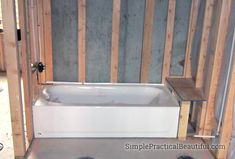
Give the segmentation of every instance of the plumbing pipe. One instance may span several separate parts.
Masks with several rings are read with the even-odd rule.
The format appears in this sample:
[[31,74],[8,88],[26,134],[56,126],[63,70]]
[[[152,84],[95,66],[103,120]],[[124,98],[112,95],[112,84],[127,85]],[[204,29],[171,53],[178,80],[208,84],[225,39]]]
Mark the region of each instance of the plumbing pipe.
[[192,137],[199,138],[216,138],[218,136],[212,136],[200,135],[195,135]]
[[235,52],[234,48],[235,42],[235,28],[234,30],[233,37],[232,46],[229,59],[228,73],[227,73],[225,86],[224,93],[222,98],[222,102],[221,106],[222,105],[220,113],[219,120],[216,132],[216,136],[219,136],[220,132],[221,125],[223,117],[224,112],[225,102],[227,95],[227,93],[225,92],[227,92],[231,73],[231,69],[234,55],[234,50]]
[[32,20],[30,21],[32,26],[31,25],[32,29],[32,34],[33,48],[35,59],[37,62],[38,58],[38,57],[36,53],[37,53],[36,42],[35,27],[34,20],[35,22],[34,11],[35,5],[34,0],[30,0],[30,4],[29,7],[30,5],[29,12],[31,12],[31,14]]

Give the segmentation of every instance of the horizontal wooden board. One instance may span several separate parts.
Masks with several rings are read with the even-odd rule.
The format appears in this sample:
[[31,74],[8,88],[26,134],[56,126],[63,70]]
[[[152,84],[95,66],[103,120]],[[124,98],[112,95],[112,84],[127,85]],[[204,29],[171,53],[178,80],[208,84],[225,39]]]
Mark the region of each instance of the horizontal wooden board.
[[174,91],[179,98],[183,101],[206,101],[206,99],[201,89],[197,88],[195,88],[195,85],[192,79],[190,78],[167,78],[166,80],[169,85]]

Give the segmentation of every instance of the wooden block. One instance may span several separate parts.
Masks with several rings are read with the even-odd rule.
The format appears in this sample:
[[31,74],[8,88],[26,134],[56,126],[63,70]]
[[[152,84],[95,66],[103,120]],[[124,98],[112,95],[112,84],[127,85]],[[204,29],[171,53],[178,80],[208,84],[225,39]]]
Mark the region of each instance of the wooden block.
[[188,121],[189,117],[190,106],[190,102],[181,102],[180,109],[179,127],[178,130],[178,139],[181,140],[185,140],[187,136]]
[[175,87],[185,88],[189,87],[187,88],[193,88],[194,86],[194,81],[190,78],[166,78],[166,81],[171,85]]
[[188,78],[166,78],[167,83],[170,85],[180,99],[180,100],[185,101],[196,101],[198,102],[202,101],[206,101],[206,99],[204,95],[202,90],[198,88],[195,88],[195,85],[192,79]]
[[207,103],[205,102],[198,102],[200,103],[196,103],[196,105],[198,109],[197,117],[196,126],[196,134],[201,135],[203,135],[204,129],[205,117],[206,113],[206,109]]

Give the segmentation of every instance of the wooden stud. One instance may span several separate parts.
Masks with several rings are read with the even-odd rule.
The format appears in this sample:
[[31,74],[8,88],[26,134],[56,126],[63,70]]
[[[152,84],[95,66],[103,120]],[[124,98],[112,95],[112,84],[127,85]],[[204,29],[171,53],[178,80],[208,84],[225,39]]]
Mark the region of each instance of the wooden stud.
[[38,33],[38,29],[37,24],[38,26],[37,19],[37,11],[36,0],[29,0],[29,20],[30,38],[31,54],[31,59],[32,63],[37,62],[40,60],[39,57],[39,50]]
[[31,98],[31,92],[30,94],[32,83],[30,80],[31,73],[30,62],[27,47],[27,41],[26,20],[25,18],[26,14],[26,10],[25,5],[26,5],[24,0],[18,0],[19,16],[19,22],[21,33],[21,39],[22,47],[21,45],[22,59],[22,74],[23,82],[24,96],[24,100],[26,125],[27,138],[30,144],[33,138],[33,134],[32,115],[32,111],[31,107],[32,103]]
[[[203,23],[202,35],[201,37],[199,53],[199,57],[196,75],[195,80],[195,87],[198,88],[202,88],[204,83],[203,84],[204,73],[206,58],[207,50],[208,46],[209,34],[211,30],[212,20],[212,16],[214,5],[214,0],[207,0],[206,2],[204,18]],[[197,134],[203,135],[204,126],[206,111],[206,102],[202,102],[204,103],[197,103],[198,110],[196,110],[195,106],[193,106],[192,117],[193,117],[191,121],[194,122],[195,122],[196,120],[197,124],[196,128]]]
[[197,114],[194,115],[197,115],[196,120],[196,134],[201,135],[203,135],[204,127],[205,120],[206,110],[207,102],[204,102],[200,103],[196,103],[196,105],[194,106],[198,107],[197,111],[198,110]]
[[112,27],[112,44],[111,49],[112,47],[111,54],[111,82],[113,83],[117,82],[118,78],[118,63],[119,45],[119,41],[120,23],[120,16],[121,0],[113,0],[113,10]]
[[168,9],[167,24],[165,40],[165,44],[164,53],[163,62],[162,83],[165,83],[165,78],[169,76],[170,70],[171,57],[172,53],[173,38],[174,26],[175,8],[176,4],[176,0],[169,0]]
[[180,115],[179,122],[178,135],[178,139],[183,140],[185,140],[187,136],[188,121],[189,117],[190,106],[190,102],[189,101],[185,102],[187,101],[182,101],[180,107]]
[[[40,60],[43,64],[47,63],[45,61],[45,55],[46,57],[45,50],[45,46],[44,29],[44,23],[43,8],[44,8],[43,4],[43,0],[37,0],[38,12],[38,22],[39,38],[39,48]],[[46,81],[46,73],[44,70],[43,72],[39,74],[39,83],[45,83]]]
[[214,3],[214,0],[207,0],[206,3],[205,13],[204,17],[203,26],[202,35],[200,43],[199,57],[197,70],[195,84],[196,87],[201,88],[203,85],[203,77],[205,64],[206,60],[206,56],[208,44],[209,34],[211,29],[212,19],[212,15]]
[[224,49],[227,32],[229,15],[230,15],[231,5],[231,1],[233,0],[225,0],[220,2],[221,11],[219,15],[218,13],[219,18],[218,29],[217,35],[215,43],[215,49],[213,59],[213,63],[211,67],[210,65],[211,71],[211,79],[208,92],[209,92],[208,97],[208,102],[207,106],[205,122],[204,129],[204,135],[211,135],[211,134],[213,127],[214,114],[214,109],[216,93],[218,84],[220,71],[221,67],[222,59],[224,53]]
[[53,61],[52,44],[52,31],[51,14],[51,0],[43,0],[43,4],[44,8],[43,7],[44,21],[44,34],[45,52],[46,57],[45,55],[46,73],[46,80],[49,81],[53,81]]
[[228,93],[227,100],[225,107],[224,118],[222,124],[221,133],[219,137],[219,144],[225,146],[225,149],[218,149],[216,155],[218,159],[223,159],[227,158],[227,155],[231,139],[233,126],[233,116],[235,100],[235,62],[233,62],[233,66],[231,76]]
[[191,119],[190,118],[191,123],[195,123],[197,119],[198,109],[197,105],[196,107],[196,102],[193,102],[192,106]]
[[5,65],[5,61],[4,58],[5,60],[4,53],[4,45],[3,38],[4,34],[2,31],[0,34],[0,71],[5,71],[6,70]]
[[152,36],[153,24],[154,14],[155,4],[155,0],[147,0],[146,2],[145,15],[144,32],[142,52],[141,75],[141,81],[142,83],[146,83],[148,82],[149,72],[149,66],[151,62],[151,58],[152,44]]
[[[40,60],[39,57],[39,48],[38,33],[38,29],[37,24],[38,26],[37,19],[37,9],[36,0],[29,0],[28,3],[29,1],[27,8],[28,21],[29,36],[30,60],[30,64],[34,64]],[[32,95],[32,101],[35,101],[37,98],[39,94],[39,90],[40,92],[38,85],[38,81],[36,72],[33,72],[30,80],[32,81],[32,88],[31,92],[33,92]]]
[[188,35],[186,47],[185,61],[184,64],[184,77],[189,78],[193,77],[192,76],[191,69],[191,55],[193,40],[196,28],[198,13],[200,2],[200,0],[193,0],[191,5],[190,18],[188,31]]
[[23,113],[22,97],[21,90],[21,81],[19,63],[19,52],[17,43],[16,24],[15,5],[15,1],[13,0],[2,0],[2,13],[4,21],[3,23],[4,29],[4,47],[7,54],[5,54],[8,84],[9,94],[10,107],[12,127],[12,131],[14,151],[15,156],[20,157],[24,156],[26,150],[24,130]]
[[78,0],[78,12],[79,10],[78,17],[78,47],[78,62],[79,60],[78,69],[78,73],[79,77],[78,78],[79,82],[85,83],[85,68],[86,50],[86,0]]

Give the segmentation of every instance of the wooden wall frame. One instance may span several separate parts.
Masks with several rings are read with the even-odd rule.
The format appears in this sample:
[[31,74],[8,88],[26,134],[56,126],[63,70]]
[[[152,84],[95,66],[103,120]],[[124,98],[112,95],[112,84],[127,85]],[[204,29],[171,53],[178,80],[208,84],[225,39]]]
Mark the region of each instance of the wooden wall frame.
[[[208,46],[209,34],[211,30],[212,19],[212,15],[214,7],[214,0],[207,0],[206,2],[204,18],[203,23],[202,35],[201,38],[199,52],[199,56],[197,70],[195,80],[195,87],[198,88],[202,88],[204,84],[203,82],[204,78],[206,57],[207,51]],[[202,135],[204,130],[204,126],[206,111],[206,103],[195,103],[197,104],[193,105],[192,117],[191,121],[194,122],[196,121],[197,125],[196,126],[196,133]]]
[[3,27],[4,25],[4,49],[8,52],[5,56],[6,63],[7,75],[9,94],[10,108],[12,128],[13,143],[14,149],[14,153],[16,157],[24,156],[26,149],[24,129],[23,114],[22,94],[21,91],[21,80],[19,64],[19,51],[17,43],[16,24],[15,4],[15,0],[2,0],[2,12],[4,20]]
[[31,65],[30,61],[31,61],[29,56],[27,38],[26,18],[25,17],[26,13],[26,9],[25,7],[26,5],[24,0],[19,0],[18,2],[19,14],[20,22],[19,20],[21,32],[21,39],[22,44],[21,48],[22,54],[22,70],[25,70],[23,71],[22,72],[23,83],[24,91],[24,100],[25,112],[25,116],[26,122],[25,120],[26,126],[27,138],[29,142],[31,142],[33,138],[33,134],[32,115],[32,111],[31,106],[33,102],[32,101],[32,96],[30,92],[32,90],[32,80],[31,82],[32,76],[30,70],[31,70],[30,65]]
[[211,135],[213,127],[214,122],[214,111],[216,94],[218,86],[219,79],[221,67],[222,65],[222,60],[223,58],[226,38],[228,26],[228,21],[230,13],[232,0],[224,0],[217,2],[222,4],[218,7],[221,7],[221,13],[217,15],[219,20],[217,33],[217,37],[215,39],[215,44],[213,60],[213,64],[210,71],[208,72],[212,72],[211,75],[211,80],[209,85],[208,96],[208,102],[207,104],[204,128],[204,135]]
[[[53,72],[51,22],[51,0],[19,0],[20,24],[22,35],[22,47],[23,69],[22,76],[24,80],[24,90],[25,98],[22,102],[21,93],[19,61],[19,49],[17,44],[16,29],[15,6],[15,0],[2,0],[2,4],[4,21],[4,50],[12,53],[6,54],[7,73],[9,86],[9,92],[12,124],[14,147],[15,155],[20,158],[26,154],[27,149],[24,131],[23,108],[23,101],[25,105],[26,117],[26,130],[29,143],[33,141],[32,114],[31,107],[34,99],[35,99],[40,88],[39,83],[35,82],[36,75],[31,72],[31,64],[40,55],[36,54],[32,54],[33,50],[38,50],[47,66],[46,74],[40,77],[42,81],[53,81]],[[214,55],[212,59],[212,66],[210,67],[211,75],[210,85],[208,87],[208,104],[202,104],[198,111],[198,133],[202,135],[210,135],[213,127],[212,123],[214,116],[213,114],[215,102],[215,94],[217,90],[218,82],[220,74],[221,62],[223,54],[228,24],[228,18],[230,14],[230,8],[232,0],[219,1],[221,9],[217,16],[218,24],[216,34],[214,41]],[[206,84],[203,83],[206,59],[205,57],[208,49],[208,41],[211,30],[211,23],[215,0],[206,0],[206,6],[199,55],[199,62],[195,82],[195,88],[201,88]],[[141,82],[148,82],[148,75],[149,63],[151,56],[153,21],[155,0],[147,0],[145,16],[143,47],[142,53],[141,74]],[[86,0],[79,0],[78,4],[79,12],[78,28],[79,32],[78,48],[79,64],[78,81],[84,83],[85,79],[86,32]],[[114,0],[113,7],[113,12],[111,62],[111,82],[117,82],[118,64],[118,52],[120,25],[120,14],[121,0]],[[166,77],[169,77],[171,55],[172,53],[172,46],[174,23],[176,0],[169,0],[164,54],[162,78],[164,84]],[[231,134],[232,114],[235,92],[235,67],[233,64],[233,70],[228,95],[223,123],[221,130],[221,135],[218,141],[222,144],[228,145]],[[193,37],[195,33],[196,18],[198,14],[199,0],[194,0],[191,7],[187,46],[187,51],[185,59],[184,77],[191,78],[190,56],[190,52],[192,45]],[[217,158],[225,158],[227,154],[228,149],[216,151]],[[188,106],[184,111],[188,114],[190,103],[181,103]],[[179,134],[185,137],[185,126]],[[188,119],[184,118],[181,122],[186,123]],[[36,39],[30,43],[31,39]]]
[[[233,123],[234,121],[233,116],[235,101],[235,62],[233,61],[232,71],[231,76],[228,93],[227,100],[227,102],[225,106],[225,112],[223,121],[222,125],[221,132],[219,139],[219,143],[220,145],[224,145],[226,148],[224,149],[220,149],[216,151],[216,156],[218,159],[222,159],[227,158],[228,151],[228,147],[229,147],[232,135]],[[235,50],[233,50],[234,51],[235,53]]]

